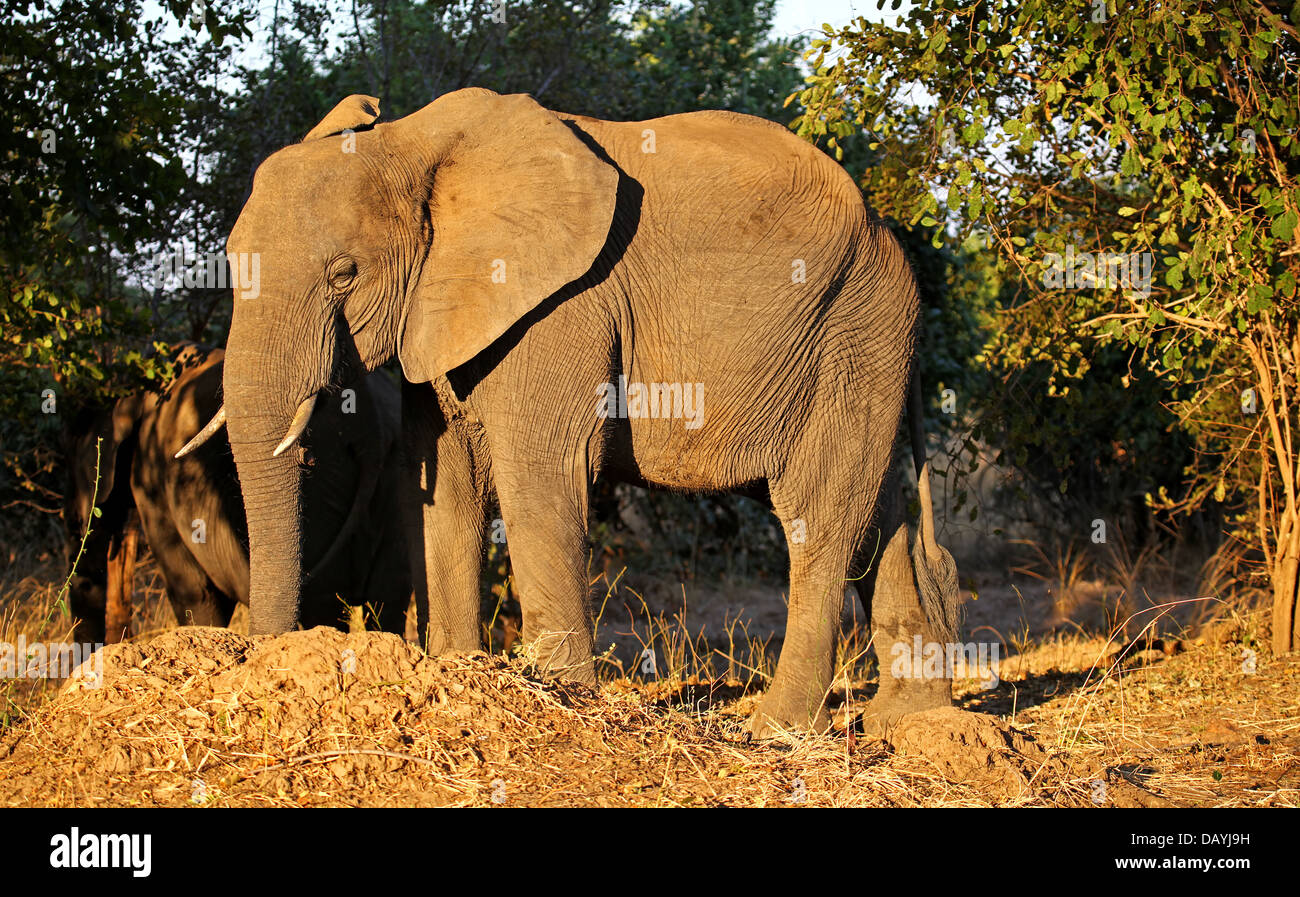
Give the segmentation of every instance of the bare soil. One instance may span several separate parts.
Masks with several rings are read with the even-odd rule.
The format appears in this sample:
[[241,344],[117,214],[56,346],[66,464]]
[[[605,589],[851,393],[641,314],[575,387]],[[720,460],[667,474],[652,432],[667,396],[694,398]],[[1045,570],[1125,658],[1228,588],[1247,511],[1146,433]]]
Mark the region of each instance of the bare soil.
[[[1266,617],[1210,599],[1188,601],[1165,616],[1164,603],[1189,591],[1118,588],[1106,579],[1019,576],[1006,565],[972,574],[964,639],[1001,647],[997,683],[956,680],[954,708],[906,718],[882,740],[868,739],[856,722],[878,681],[855,599],[846,600],[830,734],[765,744],[746,743],[744,726],[775,666],[785,614],[784,590],[769,581],[672,582],[669,578],[610,571],[596,584],[601,686],[593,690],[541,680],[520,659],[482,653],[431,658],[397,635],[319,630],[252,639],[234,630],[177,628],[155,567],[146,558],[136,572],[136,637],[105,650],[103,687],[37,680],[0,680],[0,806],[617,805],[656,806],[1300,806],[1300,655],[1274,659],[1267,652]],[[57,557],[14,557],[0,573],[0,642],[65,640],[70,623],[57,607],[64,571]]]
[[624,680],[593,690],[538,679],[519,661],[481,653],[430,658],[396,635],[321,629],[253,639],[227,630],[183,628],[106,649],[102,686],[75,679],[0,737],[0,806],[229,806],[388,805],[1065,806],[1296,805],[1300,798],[1300,658],[1243,663],[1241,642],[1208,638],[1174,647],[1063,639],[1002,661],[1002,683],[988,691],[973,682],[957,683],[958,707],[908,716],[881,742],[855,735],[853,719],[873,684],[859,681],[833,696],[841,726],[832,734],[767,744],[746,744],[742,723],[757,694],[736,681],[698,681],[649,687]]

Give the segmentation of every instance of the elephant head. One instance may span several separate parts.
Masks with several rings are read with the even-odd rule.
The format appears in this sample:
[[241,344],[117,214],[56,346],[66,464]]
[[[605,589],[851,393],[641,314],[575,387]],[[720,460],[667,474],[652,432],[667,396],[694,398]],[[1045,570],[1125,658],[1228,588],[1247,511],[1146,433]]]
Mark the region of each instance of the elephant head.
[[238,276],[224,372],[224,407],[206,433],[225,421],[239,473],[249,528],[251,559],[251,632],[278,633],[296,626],[302,579],[302,477],[298,441],[318,397],[348,374],[373,370],[396,355],[411,382],[429,382],[476,356],[553,293],[587,272],[605,245],[614,212],[619,172],[596,155],[563,121],[528,98],[469,88],[446,95],[402,120],[378,125],[378,100],[357,95],[344,100],[300,143],[276,152],[262,164],[226,246],[233,272],[257,274],[253,288]]

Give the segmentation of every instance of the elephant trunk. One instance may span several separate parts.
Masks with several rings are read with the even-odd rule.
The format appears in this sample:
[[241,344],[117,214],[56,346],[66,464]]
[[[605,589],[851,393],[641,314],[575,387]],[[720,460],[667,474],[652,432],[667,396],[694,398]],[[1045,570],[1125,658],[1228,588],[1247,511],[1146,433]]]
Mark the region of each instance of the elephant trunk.
[[250,443],[235,449],[236,462],[243,492],[250,546],[250,634],[278,634],[295,628],[299,620],[302,580],[301,475],[292,459],[274,458],[268,460],[249,456],[269,455],[277,442]]
[[303,381],[285,376],[285,359],[294,357],[282,346],[270,345],[273,328],[262,327],[260,333],[251,333],[237,323],[232,329],[223,375],[229,437],[239,476],[248,526],[250,557],[250,634],[279,634],[298,626],[303,579],[303,485],[298,450],[286,451],[283,444],[302,399]]

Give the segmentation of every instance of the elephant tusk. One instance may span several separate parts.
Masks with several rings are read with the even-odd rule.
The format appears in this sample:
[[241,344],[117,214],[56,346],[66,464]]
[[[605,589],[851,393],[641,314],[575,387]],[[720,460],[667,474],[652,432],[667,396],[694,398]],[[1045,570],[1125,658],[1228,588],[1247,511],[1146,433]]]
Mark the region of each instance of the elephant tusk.
[[317,393],[313,393],[299,405],[290,424],[285,437],[273,452],[273,457],[277,457],[290,447],[299,438],[306,428],[312,414],[317,397]]
[[213,436],[226,423],[227,417],[224,402],[217,412],[205,427],[179,450],[175,453],[174,458],[179,459],[191,453]]

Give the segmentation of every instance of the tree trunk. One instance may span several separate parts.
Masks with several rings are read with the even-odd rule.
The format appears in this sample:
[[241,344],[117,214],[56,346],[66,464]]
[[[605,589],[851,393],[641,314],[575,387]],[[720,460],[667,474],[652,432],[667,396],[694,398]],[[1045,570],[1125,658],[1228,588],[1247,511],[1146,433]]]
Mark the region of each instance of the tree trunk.
[[1300,616],[1297,612],[1297,574],[1300,567],[1300,554],[1293,538],[1288,545],[1279,545],[1279,554],[1273,570],[1272,647],[1275,655],[1285,654],[1300,647]]

